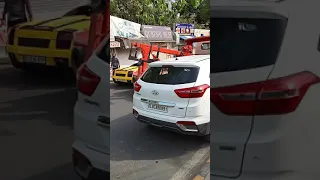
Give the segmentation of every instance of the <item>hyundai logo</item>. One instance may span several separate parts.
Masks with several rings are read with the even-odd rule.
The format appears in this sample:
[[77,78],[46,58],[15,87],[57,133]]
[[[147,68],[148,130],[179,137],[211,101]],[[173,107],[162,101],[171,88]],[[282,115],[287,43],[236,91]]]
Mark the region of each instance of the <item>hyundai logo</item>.
[[154,90],[151,92],[153,95],[158,95],[160,93],[158,91]]

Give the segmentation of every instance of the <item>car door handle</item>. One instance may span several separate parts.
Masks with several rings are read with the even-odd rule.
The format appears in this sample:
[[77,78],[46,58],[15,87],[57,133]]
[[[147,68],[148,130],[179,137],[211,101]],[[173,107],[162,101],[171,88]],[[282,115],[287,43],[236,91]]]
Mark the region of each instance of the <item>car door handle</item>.
[[100,126],[110,128],[110,117],[103,116],[99,116],[97,120],[97,124]]

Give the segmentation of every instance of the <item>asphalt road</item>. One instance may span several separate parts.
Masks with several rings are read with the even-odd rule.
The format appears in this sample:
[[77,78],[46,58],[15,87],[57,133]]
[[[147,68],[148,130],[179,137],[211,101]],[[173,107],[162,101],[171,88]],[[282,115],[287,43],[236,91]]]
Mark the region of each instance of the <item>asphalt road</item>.
[[32,75],[16,70],[9,65],[0,65],[0,180],[7,180],[79,180],[78,176],[73,172],[71,161],[71,145],[73,140],[72,123],[73,109],[76,99],[76,91],[73,85],[61,75],[57,76],[53,73],[49,73],[38,75]]
[[111,83],[111,103],[111,175],[111,179],[134,180],[140,180],[144,179],[149,180],[186,180],[192,176],[197,167],[203,159],[205,161],[209,154],[209,143],[205,143],[202,138],[181,135],[171,132],[165,131],[155,128],[151,128],[141,123],[136,121],[132,115],[132,97],[133,91],[131,86],[121,86]]

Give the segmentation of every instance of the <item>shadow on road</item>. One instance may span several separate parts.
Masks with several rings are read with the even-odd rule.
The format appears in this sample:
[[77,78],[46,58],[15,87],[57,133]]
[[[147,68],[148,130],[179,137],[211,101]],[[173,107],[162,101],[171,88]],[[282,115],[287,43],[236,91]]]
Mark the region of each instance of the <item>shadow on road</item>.
[[[14,173],[24,173],[25,175],[36,174],[36,176],[30,177],[23,180],[54,180],[58,179],[65,180],[80,180],[74,173],[72,168],[70,151],[73,138],[72,128],[73,126],[73,108],[77,98],[77,94],[73,77],[54,70],[48,70],[47,72],[29,73],[14,69],[10,65],[0,66],[0,123],[4,125],[0,129],[0,138],[3,138],[5,147],[1,148],[2,160],[6,165],[7,171],[1,175],[16,177],[20,175]],[[54,165],[63,163],[68,163],[55,168]],[[48,172],[42,171],[49,168]],[[19,162],[14,158],[20,158]],[[20,147],[24,147],[22,152]]]
[[71,87],[75,86],[75,80],[73,76],[69,73],[63,73],[59,71],[51,69],[47,69],[46,68],[44,72],[25,72],[14,68],[10,66],[6,65],[7,66],[2,66],[0,69],[0,88],[6,88],[15,90],[19,91],[20,90],[26,90],[47,89],[67,87]]
[[118,84],[111,82],[110,83],[110,90],[133,90],[133,85],[131,84]]
[[73,121],[73,108],[76,101],[77,95],[75,89],[67,89],[56,92],[48,93],[43,95],[26,97],[11,101],[5,102],[1,102],[7,104],[8,107],[0,108],[0,121],[10,121],[21,120],[25,121],[37,119],[40,120],[49,121],[55,125],[68,126],[72,129]]
[[132,102],[133,91],[132,84],[120,84],[110,83],[110,92],[112,92],[110,98],[110,106],[112,106],[114,104],[113,101],[121,99],[125,100],[129,102]]
[[9,66],[0,68],[0,84],[2,100],[0,108],[0,121],[10,121],[21,120],[26,121],[35,119],[39,119],[52,122],[52,124],[72,127],[73,122],[73,109],[77,96],[72,77],[68,76],[65,76],[60,72],[49,69],[45,72],[33,74],[20,71]]
[[131,113],[112,121],[111,126],[111,158],[113,161],[134,160],[150,160],[167,159],[171,159],[174,164],[175,161],[179,162],[180,156],[185,154],[196,150],[204,144],[209,144],[204,141],[201,137],[183,135],[176,133],[152,127],[150,127],[135,120]]
[[72,163],[68,163],[52,169],[46,172],[44,172],[40,174],[26,178],[22,179],[23,180],[80,180],[80,179],[72,169]]

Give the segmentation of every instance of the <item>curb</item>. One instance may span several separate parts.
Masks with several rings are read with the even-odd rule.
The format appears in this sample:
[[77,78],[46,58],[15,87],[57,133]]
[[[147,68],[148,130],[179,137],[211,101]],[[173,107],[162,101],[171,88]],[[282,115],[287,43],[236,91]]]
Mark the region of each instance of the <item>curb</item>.
[[[193,166],[193,167],[183,179],[186,180],[194,180],[194,176],[195,177],[197,176],[204,165],[205,164],[207,163],[208,159],[210,159],[210,149],[201,159],[198,163]],[[197,180],[196,178],[195,180]]]
[[210,156],[209,158],[201,168],[197,175],[195,176],[194,177],[192,180],[201,180],[210,179],[209,175],[210,173]]

